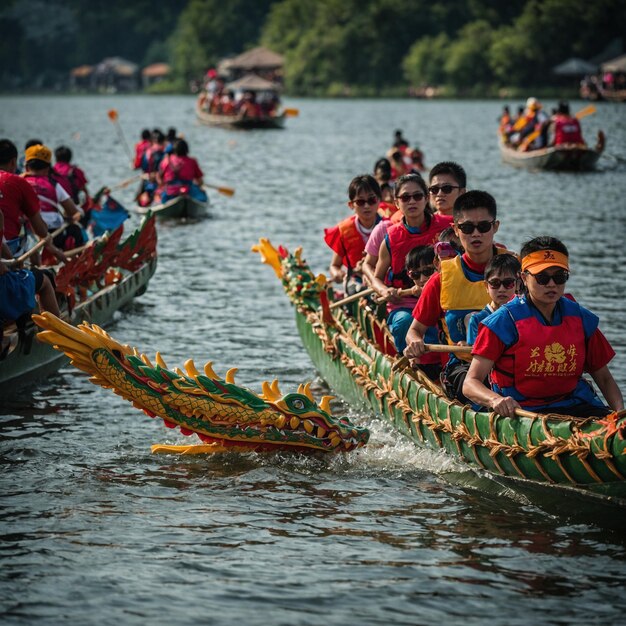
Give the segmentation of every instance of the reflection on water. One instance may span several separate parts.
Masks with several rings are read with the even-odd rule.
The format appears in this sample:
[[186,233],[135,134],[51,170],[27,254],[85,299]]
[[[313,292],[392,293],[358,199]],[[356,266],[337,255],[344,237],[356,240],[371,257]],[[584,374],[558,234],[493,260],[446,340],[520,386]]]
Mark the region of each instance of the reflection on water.
[[[468,624],[587,623],[617,623],[626,605],[621,590],[626,582],[624,534],[604,530],[606,510],[590,511],[584,518],[566,514],[581,504],[565,495],[530,493],[477,475],[447,456],[414,447],[381,422],[373,422],[370,446],[349,455],[254,454],[195,457],[151,456],[150,444],[190,442],[68,367],[43,385],[0,403],[0,463],[3,495],[0,615],[6,623],[92,623],[155,623],[344,624],[349,623],[412,624],[439,621]],[[21,145],[32,136],[41,136],[53,146],[68,142],[94,189],[129,177],[125,155],[105,112],[116,107],[127,136],[134,138],[144,126],[175,126],[188,138],[209,182],[236,188],[234,198],[212,195],[212,218],[190,224],[159,224],[159,265],[147,293],[119,316],[111,332],[118,339],[150,354],[158,349],[172,368],[193,357],[199,364],[211,359],[218,373],[239,366],[237,381],[258,391],[263,380],[278,378],[285,392],[316,375],[296,333],[292,312],[273,273],[248,251],[261,235],[293,249],[300,244],[315,271],[324,271],[331,256],[322,244],[322,229],[346,216],[346,185],[355,174],[368,171],[386,149],[396,126],[424,149],[428,164],[453,158],[466,166],[470,187],[488,189],[498,200],[501,222],[498,239],[515,249],[528,237],[548,233],[562,237],[572,252],[572,279],[568,286],[577,299],[600,315],[601,326],[619,353],[612,366],[621,387],[626,390],[626,323],[623,316],[626,215],[626,133],[622,106],[602,105],[583,124],[589,138],[601,127],[608,135],[607,155],[600,159],[600,171],[586,175],[526,172],[501,164],[495,140],[495,120],[501,108],[498,102],[297,101],[301,114],[283,133],[234,133],[195,125],[192,99],[187,97],[79,98],[4,98],[0,110],[0,133]],[[338,402],[335,411],[368,426],[371,418]],[[121,190],[118,198],[130,207],[134,189]],[[317,398],[329,390],[317,379],[312,389]]]

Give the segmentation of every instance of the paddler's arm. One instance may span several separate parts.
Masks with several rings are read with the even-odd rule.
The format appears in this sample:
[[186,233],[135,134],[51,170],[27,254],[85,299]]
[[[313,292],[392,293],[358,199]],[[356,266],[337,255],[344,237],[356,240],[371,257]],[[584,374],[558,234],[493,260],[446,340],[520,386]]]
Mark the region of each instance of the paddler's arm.
[[474,355],[462,388],[463,393],[467,398],[480,405],[489,407],[498,414],[513,418],[515,417],[515,409],[521,407],[517,401],[511,397],[504,397],[485,386],[483,382],[487,377],[493,366],[494,362],[486,357],[478,355]]
[[602,393],[610,408],[611,408],[615,411],[620,411],[624,409],[624,401],[623,396],[614,379],[607,365],[591,373],[590,374]]
[[407,346],[404,351],[404,355],[411,359],[418,359],[427,352],[424,346],[424,337],[428,329],[429,328],[414,318],[406,336],[406,340]]
[[345,279],[346,274],[345,270],[343,266],[342,259],[337,253],[333,253],[333,255],[329,269],[331,280],[335,282],[340,283]]
[[387,247],[386,241],[384,240],[380,244],[379,254],[375,270],[372,277],[371,286],[383,299],[394,302],[399,301],[398,289],[388,286],[383,282],[391,265],[391,255]]
[[60,262],[67,262],[67,258],[61,250],[56,247],[49,236],[48,228],[39,211],[29,218],[29,221],[33,231],[40,239],[45,239],[46,243],[44,247],[47,250]]
[[69,221],[77,222],[84,214],[81,208],[77,207],[73,200],[69,198],[59,203],[63,209],[64,214]]
[[378,257],[368,253],[364,258],[362,266],[362,272],[366,279],[366,282],[370,285],[372,285],[374,275]]

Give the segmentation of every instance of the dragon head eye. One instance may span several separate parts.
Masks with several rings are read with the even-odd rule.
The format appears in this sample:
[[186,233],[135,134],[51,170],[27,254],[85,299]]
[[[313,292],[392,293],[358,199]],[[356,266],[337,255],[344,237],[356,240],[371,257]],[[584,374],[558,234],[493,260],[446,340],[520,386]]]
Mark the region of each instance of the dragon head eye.
[[300,410],[304,409],[305,405],[304,401],[301,399],[297,398],[292,400],[292,406],[296,409]]

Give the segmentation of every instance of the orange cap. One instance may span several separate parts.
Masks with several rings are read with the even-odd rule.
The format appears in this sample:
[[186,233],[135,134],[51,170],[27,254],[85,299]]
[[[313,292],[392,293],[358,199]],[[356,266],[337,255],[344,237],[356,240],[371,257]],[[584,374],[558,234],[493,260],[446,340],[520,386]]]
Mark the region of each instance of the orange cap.
[[25,161],[28,162],[29,160],[36,159],[43,161],[50,164],[52,159],[52,154],[51,149],[44,145],[39,144],[26,148],[25,155]]
[[521,264],[522,266],[522,271],[528,271],[533,274],[538,273],[550,267],[559,267],[566,270],[569,270],[568,256],[562,253],[554,250],[540,250],[531,253],[522,258]]

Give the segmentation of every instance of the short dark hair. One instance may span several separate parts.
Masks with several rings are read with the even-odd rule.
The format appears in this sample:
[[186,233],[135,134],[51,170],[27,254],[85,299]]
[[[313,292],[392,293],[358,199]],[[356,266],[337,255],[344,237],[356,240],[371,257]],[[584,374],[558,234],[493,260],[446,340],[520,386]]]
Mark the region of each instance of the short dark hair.
[[420,245],[411,249],[407,255],[405,261],[405,269],[415,269],[421,265],[426,264],[433,264],[435,256],[435,254],[433,246],[427,245]]
[[25,162],[25,166],[29,169],[33,171],[38,171],[46,169],[51,167],[51,164],[43,160],[39,159],[31,159]]
[[177,133],[175,128],[174,127],[170,127],[167,132],[167,139],[170,141],[175,141],[177,138]]
[[454,221],[457,222],[463,211],[469,211],[479,209],[486,209],[492,219],[496,220],[497,214],[497,207],[495,199],[492,195],[487,192],[478,190],[471,190],[459,196],[456,200],[453,209],[453,213]]
[[173,152],[178,156],[187,156],[189,152],[189,148],[187,142],[183,139],[177,139],[174,143]]
[[378,183],[373,176],[367,174],[361,175],[354,177],[348,186],[348,196],[350,201],[354,200],[358,193],[363,192],[370,192],[377,196],[380,200],[381,196],[381,191]]
[[72,152],[70,148],[66,146],[62,145],[55,149],[55,158],[57,162],[70,163],[72,158]]
[[570,113],[570,109],[569,104],[565,101],[560,101],[558,105],[557,113],[564,115],[569,115]]
[[436,164],[430,171],[429,176],[429,181],[432,181],[435,176],[442,174],[449,175],[453,177],[461,189],[462,188],[466,188],[467,182],[466,172],[462,166],[455,162],[449,161],[445,161]]
[[25,142],[24,150],[36,145],[44,145],[44,143],[41,139],[33,138],[28,140],[27,140],[26,144]]
[[493,276],[508,274],[517,277],[521,271],[521,266],[520,262],[515,255],[508,253],[501,253],[493,256],[485,268],[484,273],[485,280],[487,280]]
[[144,140],[150,140],[151,138],[151,131],[148,129],[146,128],[142,130],[141,135],[141,139]]
[[396,198],[400,196],[402,187],[411,182],[416,183],[422,190],[425,195],[427,195],[428,191],[427,185],[422,176],[418,173],[413,172],[399,177],[395,182],[395,196]]
[[14,143],[8,139],[4,138],[0,140],[0,164],[4,165],[9,163],[12,160],[17,158],[18,152],[16,147]]
[[550,236],[539,236],[528,241],[523,244],[521,250],[520,255],[522,259],[526,256],[534,252],[544,250],[553,250],[561,253],[569,257],[569,254],[566,246],[557,238]]

